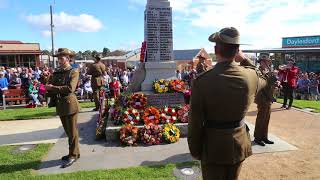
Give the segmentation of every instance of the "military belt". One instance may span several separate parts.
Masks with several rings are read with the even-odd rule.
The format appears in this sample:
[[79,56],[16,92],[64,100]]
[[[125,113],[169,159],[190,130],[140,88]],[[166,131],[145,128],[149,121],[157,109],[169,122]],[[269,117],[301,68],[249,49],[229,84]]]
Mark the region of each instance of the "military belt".
[[58,98],[62,98],[72,95],[76,95],[74,93],[71,93],[67,94],[58,94],[57,96]]
[[240,127],[245,124],[245,120],[244,119],[240,121],[230,122],[221,122],[211,121],[211,120],[206,122],[204,127],[206,128],[223,129],[229,129],[236,128]]

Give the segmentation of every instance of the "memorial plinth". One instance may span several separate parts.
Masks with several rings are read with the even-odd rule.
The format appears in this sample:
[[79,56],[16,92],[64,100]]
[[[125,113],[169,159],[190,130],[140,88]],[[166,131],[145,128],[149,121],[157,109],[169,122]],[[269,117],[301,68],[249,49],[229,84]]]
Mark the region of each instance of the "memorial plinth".
[[151,91],[153,90],[152,85],[153,85],[153,81],[161,79],[172,80],[172,79],[176,79],[175,75],[176,69],[176,63],[171,61],[165,61],[161,62],[146,62],[145,64],[146,76],[141,86],[141,90],[144,91]]

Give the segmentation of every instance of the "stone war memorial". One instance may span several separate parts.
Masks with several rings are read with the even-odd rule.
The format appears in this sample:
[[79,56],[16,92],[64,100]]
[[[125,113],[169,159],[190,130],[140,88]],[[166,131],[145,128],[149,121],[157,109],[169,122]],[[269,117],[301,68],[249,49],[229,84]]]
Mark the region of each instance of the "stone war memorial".
[[[188,102],[190,94],[188,84],[175,78],[176,69],[176,64],[173,60],[173,43],[172,20],[172,9],[168,0],[148,0],[146,5],[144,23],[144,36],[146,44],[146,57],[134,75],[132,84],[128,92],[125,92],[117,98],[108,100],[106,111],[109,115],[106,121],[101,120],[97,128],[97,134],[101,134],[105,136],[107,141],[119,141],[124,145],[130,146],[140,144],[154,145],[166,143],[173,143],[178,141],[180,137],[187,137],[187,127],[189,107]],[[105,130],[105,134],[103,132],[102,126]]]

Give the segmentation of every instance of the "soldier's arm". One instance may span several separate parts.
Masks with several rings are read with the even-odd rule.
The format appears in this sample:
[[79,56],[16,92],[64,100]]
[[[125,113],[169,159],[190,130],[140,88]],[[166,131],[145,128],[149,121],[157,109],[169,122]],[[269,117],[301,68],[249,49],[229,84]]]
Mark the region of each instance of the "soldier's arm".
[[255,68],[256,67],[252,61],[247,58],[245,58],[240,62],[240,66],[248,67],[252,67]]
[[204,129],[203,131],[203,109],[201,93],[197,83],[197,80],[194,80],[192,86],[191,105],[189,114],[188,135],[188,143],[190,152],[192,156],[196,159],[200,160],[201,156],[203,141],[202,143]]
[[72,70],[71,73],[71,79],[68,83],[67,85],[63,86],[52,86],[51,91],[55,92],[57,94],[67,94],[75,92],[79,78],[79,71],[77,70]]

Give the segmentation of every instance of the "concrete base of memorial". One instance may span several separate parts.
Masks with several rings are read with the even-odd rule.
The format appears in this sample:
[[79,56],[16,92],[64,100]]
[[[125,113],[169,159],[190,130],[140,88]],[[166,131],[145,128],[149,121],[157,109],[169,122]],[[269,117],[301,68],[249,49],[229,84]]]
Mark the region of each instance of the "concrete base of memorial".
[[176,79],[176,63],[173,61],[168,61],[166,62],[146,62],[145,65],[146,76],[145,79],[141,85],[141,90],[144,91],[152,91],[153,89],[153,81],[155,80],[164,79],[169,80]]
[[[106,136],[106,141],[109,142],[119,141],[119,132],[121,127],[119,126],[115,127],[109,126],[111,127],[107,127],[105,132]],[[186,123],[179,123],[175,124],[175,126],[180,129],[180,137],[182,138],[186,138],[188,133],[188,124]],[[142,128],[144,126],[137,126],[138,128]],[[162,126],[164,125],[159,125]]]

